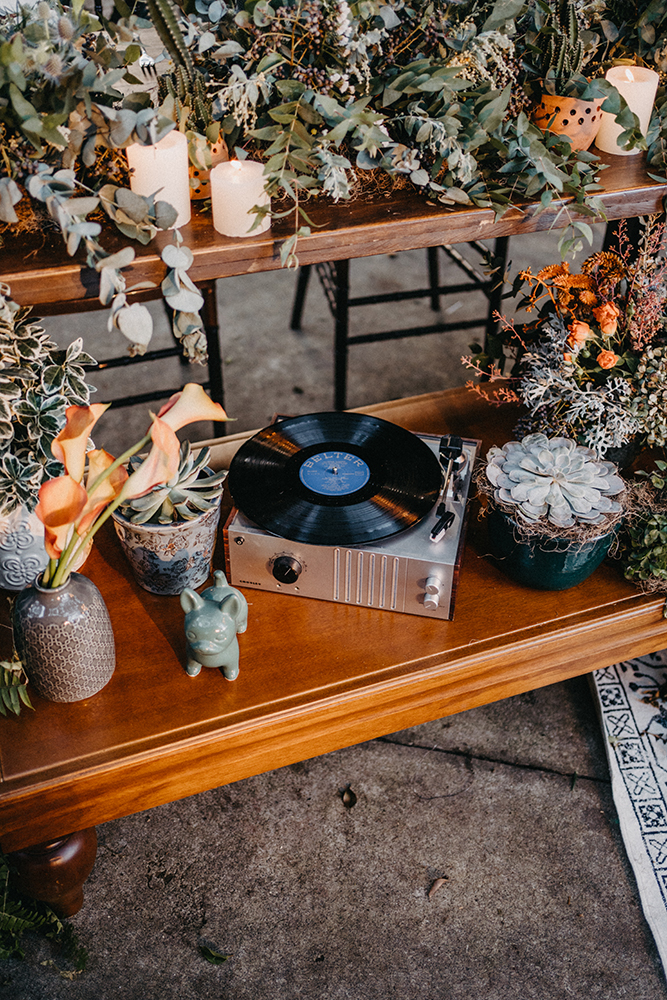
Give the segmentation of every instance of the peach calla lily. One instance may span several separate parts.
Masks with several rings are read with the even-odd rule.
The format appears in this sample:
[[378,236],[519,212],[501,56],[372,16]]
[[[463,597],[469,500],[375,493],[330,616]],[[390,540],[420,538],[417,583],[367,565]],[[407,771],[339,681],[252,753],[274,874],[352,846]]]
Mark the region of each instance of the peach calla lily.
[[97,421],[111,404],[94,404],[84,407],[73,406],[66,408],[66,424],[54,440],[51,446],[54,457],[64,465],[68,475],[78,483],[82,482],[86,460],[86,450],[90,432]]
[[160,410],[157,415],[175,431],[190,423],[197,421],[223,421],[228,419],[223,407],[218,403],[213,402],[199,383],[187,383],[179,393],[174,394]]
[[69,475],[45,481],[39,490],[39,500],[35,513],[45,526],[45,547],[50,559],[58,559],[68,544],[73,524],[78,519],[86,504],[87,496],[85,489]]
[[88,531],[97,516],[107,504],[116,499],[128,477],[128,473],[124,467],[118,467],[102,480],[92,493],[90,492],[95,482],[115,461],[114,457],[103,449],[97,449],[88,453],[88,471],[86,479],[87,502],[76,525],[78,534],[83,535]]
[[161,418],[155,417],[152,425],[151,436],[153,444],[148,456],[141,465],[126,481],[119,495],[119,502],[145,495],[155,486],[167,482],[178,472],[179,458],[179,441],[173,429]]
[[[45,527],[45,547],[51,561],[42,578],[44,586],[55,588],[67,580],[81,553],[90,545],[95,534],[122,501],[144,496],[156,486],[169,482],[179,470],[180,444],[175,432],[189,423],[199,420],[228,420],[223,408],[209,399],[200,384],[190,383],[172,397],[154,420],[146,435],[116,459],[102,449],[96,449],[86,454],[90,431],[110,404],[95,404],[85,407],[69,407],[66,412],[67,424],[52,443],[53,456],[65,465],[67,475],[42,484],[36,512]],[[137,470],[128,476],[125,463],[151,442],[151,450]],[[82,483],[87,460],[88,470],[85,489]]]

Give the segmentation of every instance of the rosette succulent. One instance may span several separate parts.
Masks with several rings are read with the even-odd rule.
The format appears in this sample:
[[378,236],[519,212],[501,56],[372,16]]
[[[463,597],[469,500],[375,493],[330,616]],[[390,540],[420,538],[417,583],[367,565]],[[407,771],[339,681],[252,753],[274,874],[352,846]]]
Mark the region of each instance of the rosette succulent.
[[[223,490],[227,471],[208,474],[207,463],[210,456],[210,448],[203,448],[196,457],[192,454],[189,441],[184,441],[180,448],[180,459],[178,472],[168,483],[156,487],[146,495],[131,500],[126,504],[122,504],[119,509],[124,516],[134,523],[170,524],[175,521],[192,520],[211,508],[218,500]],[[141,457],[130,459],[129,472],[134,471],[141,463]]]
[[493,446],[487,454],[486,477],[495,488],[494,497],[498,503],[516,506],[518,515],[530,522],[544,520],[558,527],[571,527],[578,523],[597,524],[605,520],[606,515],[619,513],[622,505],[609,498],[622,492],[625,484],[617,474],[613,463],[598,459],[594,452],[570,439],[562,437],[548,438],[545,434],[537,433],[526,436],[521,442],[512,441],[499,448]]

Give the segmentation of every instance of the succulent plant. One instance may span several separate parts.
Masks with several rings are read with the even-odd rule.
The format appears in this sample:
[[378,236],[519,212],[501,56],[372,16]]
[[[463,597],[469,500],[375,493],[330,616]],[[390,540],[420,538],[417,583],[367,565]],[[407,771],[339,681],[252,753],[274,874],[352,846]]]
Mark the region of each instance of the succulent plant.
[[581,76],[584,59],[584,45],[581,39],[574,0],[559,0],[554,4],[544,4],[541,8],[541,22],[535,44],[541,56],[541,70],[546,92],[555,94],[576,96],[576,89],[586,85],[586,80]]
[[606,515],[621,512],[621,504],[609,498],[623,491],[625,483],[617,474],[613,463],[598,459],[594,452],[570,439],[562,437],[549,438],[542,433],[527,435],[521,442],[512,441],[500,448],[493,446],[487,454],[486,477],[495,488],[494,497],[497,502],[518,507],[516,512],[530,523],[543,520],[558,527],[569,527],[578,523],[597,524],[605,520]]
[[[210,448],[204,448],[195,456],[191,450],[190,442],[186,441],[181,444],[179,468],[175,476],[166,484],[156,487],[149,493],[120,506],[119,511],[133,523],[143,524],[147,523],[168,524],[178,521],[192,520],[211,508],[221,495],[227,470],[207,475],[207,464],[210,457]],[[139,455],[130,460],[130,472],[139,466],[142,460]]]

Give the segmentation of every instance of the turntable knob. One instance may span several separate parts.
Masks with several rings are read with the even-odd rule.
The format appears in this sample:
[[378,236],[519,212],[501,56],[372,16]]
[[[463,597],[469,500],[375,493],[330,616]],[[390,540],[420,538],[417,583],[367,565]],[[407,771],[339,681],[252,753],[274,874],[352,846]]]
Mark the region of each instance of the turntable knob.
[[273,564],[272,569],[273,576],[281,583],[294,584],[299,577],[303,568],[301,564],[296,558],[286,555],[281,555],[276,558]]
[[429,576],[426,581],[425,589],[424,606],[425,610],[436,610],[439,604],[440,595],[442,587],[442,583],[437,576]]

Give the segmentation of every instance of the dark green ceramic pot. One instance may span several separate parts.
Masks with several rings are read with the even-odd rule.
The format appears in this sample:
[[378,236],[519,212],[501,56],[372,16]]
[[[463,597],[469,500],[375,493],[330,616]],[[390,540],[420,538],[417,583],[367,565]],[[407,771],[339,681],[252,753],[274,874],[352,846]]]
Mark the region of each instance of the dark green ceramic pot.
[[531,536],[519,537],[514,520],[496,508],[489,508],[487,521],[491,553],[502,570],[512,579],[529,587],[546,590],[563,590],[579,584],[592,574],[605,558],[615,535],[614,529],[589,541],[578,543],[568,540]]

